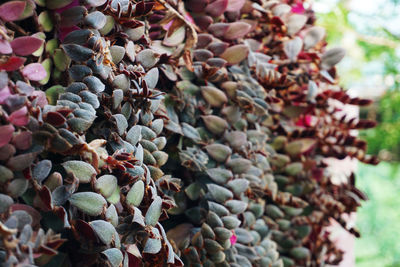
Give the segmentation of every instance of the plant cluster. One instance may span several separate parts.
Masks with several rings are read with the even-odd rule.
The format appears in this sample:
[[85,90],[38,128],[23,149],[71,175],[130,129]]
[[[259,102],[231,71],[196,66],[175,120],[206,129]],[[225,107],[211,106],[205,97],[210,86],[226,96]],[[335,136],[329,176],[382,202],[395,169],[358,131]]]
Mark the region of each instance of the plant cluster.
[[341,48],[326,49],[324,29],[314,25],[314,13],[300,1],[233,0],[159,0],[155,1],[107,0],[11,0],[0,5],[0,263],[5,266],[314,266],[340,263],[342,254],[328,238],[327,226],[335,219],[356,236],[358,232],[346,224],[341,215],[355,211],[365,197],[355,186],[353,173],[343,184],[333,184],[326,159],[351,157],[375,165],[376,159],[365,154],[366,144],[354,135],[354,130],[374,127],[374,122],[350,118],[341,112],[344,105],[366,106],[370,101],[348,96],[338,85],[334,66],[343,58],[345,52]]

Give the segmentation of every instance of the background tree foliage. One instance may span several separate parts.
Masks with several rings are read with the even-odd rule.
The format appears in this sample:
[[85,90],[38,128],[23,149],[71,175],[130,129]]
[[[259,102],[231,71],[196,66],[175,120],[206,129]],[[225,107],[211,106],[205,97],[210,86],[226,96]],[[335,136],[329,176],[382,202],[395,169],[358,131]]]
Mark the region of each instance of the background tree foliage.
[[399,7],[396,1],[383,0],[377,1],[361,1],[357,0],[349,1],[344,0],[338,1],[320,0],[315,3],[324,6],[321,12],[329,11],[325,13],[320,13],[320,24],[328,29],[328,42],[332,44],[339,43],[347,48],[347,59],[338,67],[342,77],[341,83],[347,88],[351,88],[352,93],[366,97],[371,97],[376,99],[375,105],[361,112],[362,117],[374,118],[379,122],[379,126],[373,129],[361,132],[360,135],[368,141],[369,147],[369,152],[380,156],[384,159],[398,161],[400,153],[399,146],[400,142],[399,123],[400,110],[399,106],[400,96],[399,88],[400,82],[399,65],[400,59],[399,41],[400,32],[393,25],[399,21],[398,14]]
[[370,153],[378,155],[391,163],[384,162],[377,166],[370,167],[359,163],[358,170],[358,186],[367,193],[370,199],[359,211],[357,215],[357,223],[362,235],[361,239],[356,241],[356,254],[357,266],[365,267],[372,266],[400,266],[400,247],[397,238],[400,234],[400,227],[397,223],[400,219],[398,192],[400,188],[399,170],[400,150],[400,86],[399,59],[400,55],[399,42],[400,31],[397,26],[400,19],[398,15],[400,7],[398,0],[388,0],[366,1],[355,0],[345,1],[320,0],[315,2],[314,6],[319,12],[319,23],[327,29],[327,39],[330,44],[340,44],[347,49],[346,59],[338,66],[343,86],[349,89],[351,93],[362,97],[370,97],[375,99],[375,104],[367,109],[360,111],[360,116],[375,119],[380,123],[376,128],[358,133],[368,142],[368,149]]

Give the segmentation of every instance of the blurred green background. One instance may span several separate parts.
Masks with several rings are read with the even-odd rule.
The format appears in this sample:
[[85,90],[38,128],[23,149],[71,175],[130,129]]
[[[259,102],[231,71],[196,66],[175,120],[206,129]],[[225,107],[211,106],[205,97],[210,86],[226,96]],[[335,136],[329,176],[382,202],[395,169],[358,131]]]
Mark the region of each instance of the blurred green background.
[[378,155],[380,159],[385,161],[376,166],[370,166],[363,164],[358,164],[357,177],[357,186],[367,194],[370,200],[364,203],[357,215],[357,226],[361,233],[362,237],[356,241],[356,267],[363,267],[400,266],[400,115],[400,0],[316,0],[309,2],[317,13],[318,23],[326,28],[329,46],[343,46],[347,51],[347,56],[338,66],[342,84],[352,96],[356,96],[375,99],[375,103],[364,110],[360,110],[360,117],[378,120],[379,125],[375,129],[359,132],[360,136],[369,142],[369,153]]

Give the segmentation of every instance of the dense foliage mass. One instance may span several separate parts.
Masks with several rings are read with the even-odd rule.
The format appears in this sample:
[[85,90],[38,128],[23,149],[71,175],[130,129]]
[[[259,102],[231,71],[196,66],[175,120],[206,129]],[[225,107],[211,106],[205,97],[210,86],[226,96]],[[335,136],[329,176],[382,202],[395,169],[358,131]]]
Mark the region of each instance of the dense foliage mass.
[[332,183],[325,159],[331,157],[342,159],[348,156],[369,163],[376,163],[375,158],[365,155],[366,143],[356,138],[353,130],[374,127],[374,122],[347,117],[341,110],[345,104],[365,106],[369,101],[348,96],[338,85],[334,65],[344,57],[344,51],[339,48],[325,49],[324,28],[313,26],[315,18],[312,10],[304,8],[302,1],[230,0],[173,0],[141,1],[119,0],[27,0],[5,2],[0,7],[0,214],[0,261],[3,266],[237,266],[314,266],[340,263],[342,254],[329,239],[326,227],[333,218],[357,236],[357,231],[346,224],[341,215],[355,211],[365,197],[354,185],[354,174],[341,184]]

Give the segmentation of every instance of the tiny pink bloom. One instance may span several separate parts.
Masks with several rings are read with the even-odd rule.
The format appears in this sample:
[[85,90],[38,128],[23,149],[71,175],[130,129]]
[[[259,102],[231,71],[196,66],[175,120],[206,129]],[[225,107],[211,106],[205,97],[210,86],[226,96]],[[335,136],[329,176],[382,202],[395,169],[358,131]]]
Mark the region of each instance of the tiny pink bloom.
[[305,9],[302,3],[300,2],[297,3],[297,4],[293,6],[291,11],[293,12],[291,13],[303,14],[305,11]]
[[304,121],[305,119],[305,125],[308,127],[312,126],[313,118],[311,115],[305,115]]
[[235,232],[234,234],[232,230],[233,235],[230,237],[230,241],[231,245],[235,245],[237,241],[237,235],[236,237]]
[[18,126],[24,126],[29,123],[29,118],[27,108],[26,106],[23,107],[15,111],[10,115],[8,119],[13,125]]
[[297,125],[295,126],[305,127],[309,127],[313,125],[313,116],[309,115],[304,115],[306,116],[301,116],[295,124]]

